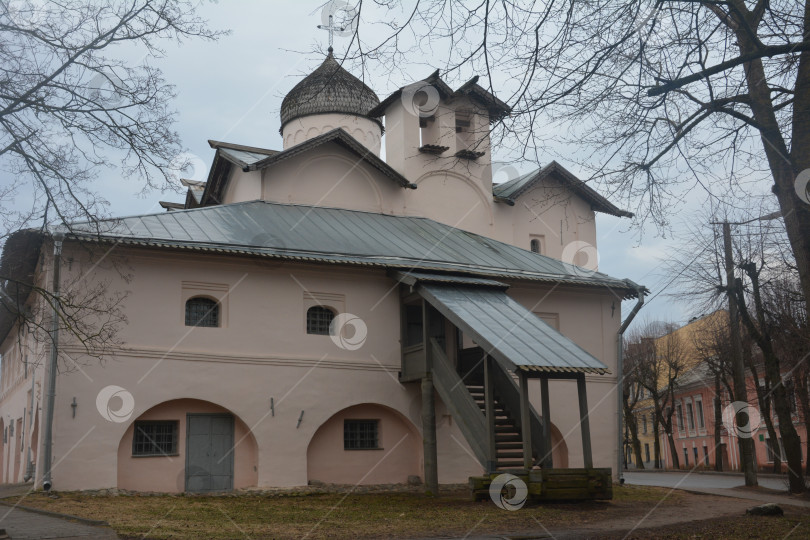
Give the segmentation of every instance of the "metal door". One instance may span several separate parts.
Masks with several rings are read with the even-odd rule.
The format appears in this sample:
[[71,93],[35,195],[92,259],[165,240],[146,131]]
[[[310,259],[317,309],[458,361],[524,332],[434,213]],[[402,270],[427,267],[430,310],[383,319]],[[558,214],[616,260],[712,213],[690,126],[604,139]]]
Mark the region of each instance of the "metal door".
[[226,414],[187,414],[186,474],[185,489],[190,492],[223,491],[233,489],[233,472],[234,454],[233,450],[234,430],[233,416]]

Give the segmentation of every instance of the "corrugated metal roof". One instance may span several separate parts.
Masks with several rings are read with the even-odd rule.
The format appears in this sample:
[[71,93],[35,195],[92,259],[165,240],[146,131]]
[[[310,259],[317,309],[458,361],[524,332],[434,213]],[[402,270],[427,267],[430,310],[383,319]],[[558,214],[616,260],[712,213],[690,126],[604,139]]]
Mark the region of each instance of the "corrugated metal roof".
[[595,211],[601,212],[620,217],[633,217],[632,213],[620,209],[586,183],[585,183],[554,160],[546,166],[503,183],[493,186],[493,193],[496,197],[513,202],[538,182],[553,173],[578,195],[590,203]]
[[395,271],[391,273],[392,277],[401,283],[411,286],[421,283],[449,283],[493,287],[504,289],[508,288],[508,284],[492,280],[466,276],[460,276],[448,274],[440,274],[420,272],[410,270],[406,271]]
[[529,371],[563,373],[608,373],[608,368],[593,356],[551,327],[504,292],[496,289],[452,284],[422,284],[417,288],[418,293],[453,323],[471,336],[475,342],[509,370],[523,369]]
[[635,296],[636,284],[598,273],[564,264],[560,261],[488,238],[445,225],[426,218],[397,216],[342,209],[253,201],[108,220],[99,224],[100,237],[94,224],[75,224],[70,228],[73,234],[89,240],[98,239],[132,244],[257,255],[305,261],[369,265],[398,269],[453,272],[500,278],[514,278],[609,287],[621,296]]

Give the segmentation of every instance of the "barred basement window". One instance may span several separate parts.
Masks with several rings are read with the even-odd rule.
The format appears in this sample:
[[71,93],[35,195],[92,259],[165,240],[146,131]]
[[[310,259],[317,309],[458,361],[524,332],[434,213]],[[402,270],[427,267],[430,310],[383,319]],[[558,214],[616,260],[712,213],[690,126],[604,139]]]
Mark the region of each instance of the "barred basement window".
[[185,312],[185,326],[214,327],[219,327],[219,306],[217,302],[208,298],[200,297],[190,298],[186,303]]
[[344,420],[344,450],[350,450],[373,449],[379,449],[378,437],[379,429],[379,420]]
[[178,454],[177,444],[178,434],[178,421],[136,421],[134,425],[133,443],[132,456],[169,456]]
[[335,316],[334,312],[327,308],[320,306],[313,306],[307,310],[306,318],[307,317],[307,334],[326,335],[330,335],[330,326]]

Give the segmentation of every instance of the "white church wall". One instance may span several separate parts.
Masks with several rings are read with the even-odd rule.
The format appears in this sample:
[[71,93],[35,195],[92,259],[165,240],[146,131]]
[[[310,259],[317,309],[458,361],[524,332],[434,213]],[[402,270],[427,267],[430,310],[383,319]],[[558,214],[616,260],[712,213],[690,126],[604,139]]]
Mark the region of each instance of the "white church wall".
[[372,120],[354,115],[336,114],[319,114],[300,117],[290,121],[282,129],[283,150],[287,149],[337,128],[341,128],[370,150],[375,155],[380,156],[382,134],[379,124]]

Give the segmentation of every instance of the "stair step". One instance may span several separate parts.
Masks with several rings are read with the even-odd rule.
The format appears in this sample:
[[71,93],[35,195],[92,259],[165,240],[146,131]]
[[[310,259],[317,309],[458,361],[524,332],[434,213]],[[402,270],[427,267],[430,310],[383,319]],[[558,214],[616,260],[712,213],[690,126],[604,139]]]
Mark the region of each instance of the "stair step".
[[499,436],[497,433],[495,439],[497,444],[501,442],[521,442],[522,444],[522,439],[519,434],[500,434]]
[[523,468],[523,460],[505,460],[503,461],[497,461],[495,466],[499,469],[506,468],[519,468],[517,469]]
[[498,425],[495,426],[495,431],[497,435],[497,433],[506,434],[519,434],[518,430],[514,424],[507,425],[509,426],[503,425],[504,426]]
[[513,420],[509,419],[508,417],[502,418],[497,418],[496,416],[495,421],[495,425],[498,426],[509,426],[516,427],[516,425]]
[[519,451],[507,451],[501,452],[500,449],[497,453],[497,461],[501,461],[499,460],[503,459],[513,458],[518,459],[522,459],[523,453]]
[[496,450],[507,449],[522,449],[522,441],[520,442],[496,442]]

